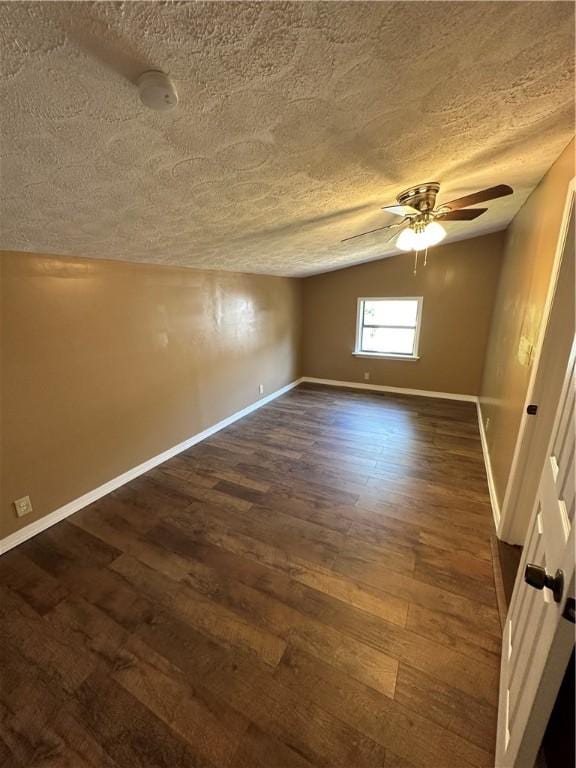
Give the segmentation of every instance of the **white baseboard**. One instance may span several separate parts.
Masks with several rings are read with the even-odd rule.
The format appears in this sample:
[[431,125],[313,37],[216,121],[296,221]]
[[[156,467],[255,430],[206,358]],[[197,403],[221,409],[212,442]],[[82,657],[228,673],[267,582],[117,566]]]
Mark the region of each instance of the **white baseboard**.
[[178,454],[184,451],[253,412],[299,385],[304,379],[299,379],[266,396],[199,433],[193,436],[112,479],[93,490],[72,501],[6,537],[0,541],[0,555],[4,553],[108,494],[125,484]]
[[425,390],[393,387],[389,386],[365,383],[316,378],[312,377],[304,377],[299,381],[304,382],[320,384],[329,386],[351,388],[363,390],[378,391],[434,398],[471,402],[476,403],[478,399],[476,395],[460,394]]
[[141,475],[253,412],[302,383],[314,383],[337,387],[341,387],[444,399],[476,402],[479,427],[491,502],[496,529],[498,529],[500,512],[494,485],[490,461],[479,402],[477,396],[387,386],[309,377],[303,377],[266,396],[210,427],[112,479],[93,490],[70,502],[10,535],[0,541],[0,555],[29,539]]
[[486,435],[483,420],[480,402],[481,401],[477,400],[477,412],[479,429],[488,485],[496,533],[499,529],[500,517],[500,509],[496,492],[491,464]]

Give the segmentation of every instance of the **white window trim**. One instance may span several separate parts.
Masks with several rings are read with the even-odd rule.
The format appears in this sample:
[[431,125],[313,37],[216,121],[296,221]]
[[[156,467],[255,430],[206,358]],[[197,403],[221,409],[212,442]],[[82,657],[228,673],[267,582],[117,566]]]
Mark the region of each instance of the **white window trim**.
[[[378,358],[411,361],[420,359],[419,352],[419,344],[422,313],[423,297],[421,296],[410,297],[398,296],[381,297],[358,297],[357,302],[356,333],[355,342],[355,348],[352,354],[357,357],[366,358]],[[395,353],[386,354],[388,353],[363,351],[361,347],[363,311],[363,302],[368,301],[417,301],[418,303],[414,342],[412,354],[406,355]],[[385,326],[388,327],[404,327],[412,329],[414,326]]]

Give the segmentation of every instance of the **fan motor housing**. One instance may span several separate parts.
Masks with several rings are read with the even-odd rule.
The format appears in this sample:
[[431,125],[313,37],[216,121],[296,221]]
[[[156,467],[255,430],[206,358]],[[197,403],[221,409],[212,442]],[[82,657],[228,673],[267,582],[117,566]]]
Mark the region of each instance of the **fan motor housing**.
[[409,188],[398,195],[397,200],[400,205],[409,206],[423,213],[434,209],[437,195],[440,189],[440,184],[437,182],[431,182]]

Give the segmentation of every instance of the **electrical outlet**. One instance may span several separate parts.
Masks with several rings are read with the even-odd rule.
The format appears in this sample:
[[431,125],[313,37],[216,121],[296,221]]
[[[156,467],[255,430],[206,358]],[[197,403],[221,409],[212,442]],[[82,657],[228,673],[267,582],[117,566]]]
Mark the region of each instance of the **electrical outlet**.
[[369,381],[370,379],[370,372],[365,372],[364,375],[364,380]]
[[259,384],[259,394],[264,394],[264,386],[263,384]]
[[29,496],[25,496],[13,502],[17,516],[22,517],[32,512],[33,508]]

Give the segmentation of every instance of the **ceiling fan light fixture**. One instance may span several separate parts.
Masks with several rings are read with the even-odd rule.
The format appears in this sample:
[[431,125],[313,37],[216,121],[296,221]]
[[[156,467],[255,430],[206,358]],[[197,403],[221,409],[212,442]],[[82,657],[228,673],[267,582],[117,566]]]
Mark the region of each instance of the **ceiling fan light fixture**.
[[442,225],[436,221],[432,221],[427,224],[422,235],[425,235],[427,242],[426,247],[430,247],[439,243],[446,237],[446,231]]
[[415,246],[416,234],[412,228],[408,227],[401,232],[396,240],[396,244],[399,249],[404,251],[408,251],[415,250]]
[[414,228],[410,226],[402,231],[396,240],[396,244],[398,248],[404,251],[420,251],[433,246],[442,241],[447,236],[444,227],[437,222],[432,221],[424,226],[417,224]]
[[513,190],[510,186],[502,184],[482,190],[437,206],[437,196],[440,190],[440,182],[428,182],[405,190],[396,197],[397,205],[384,206],[382,210],[390,214],[403,216],[403,220],[398,224],[390,224],[373,229],[342,239],[343,242],[393,227],[399,227],[400,231],[396,235],[395,246],[404,251],[421,251],[440,243],[447,235],[444,227],[436,220],[455,221],[472,221],[488,211],[488,208],[469,208],[480,203],[513,194]]

